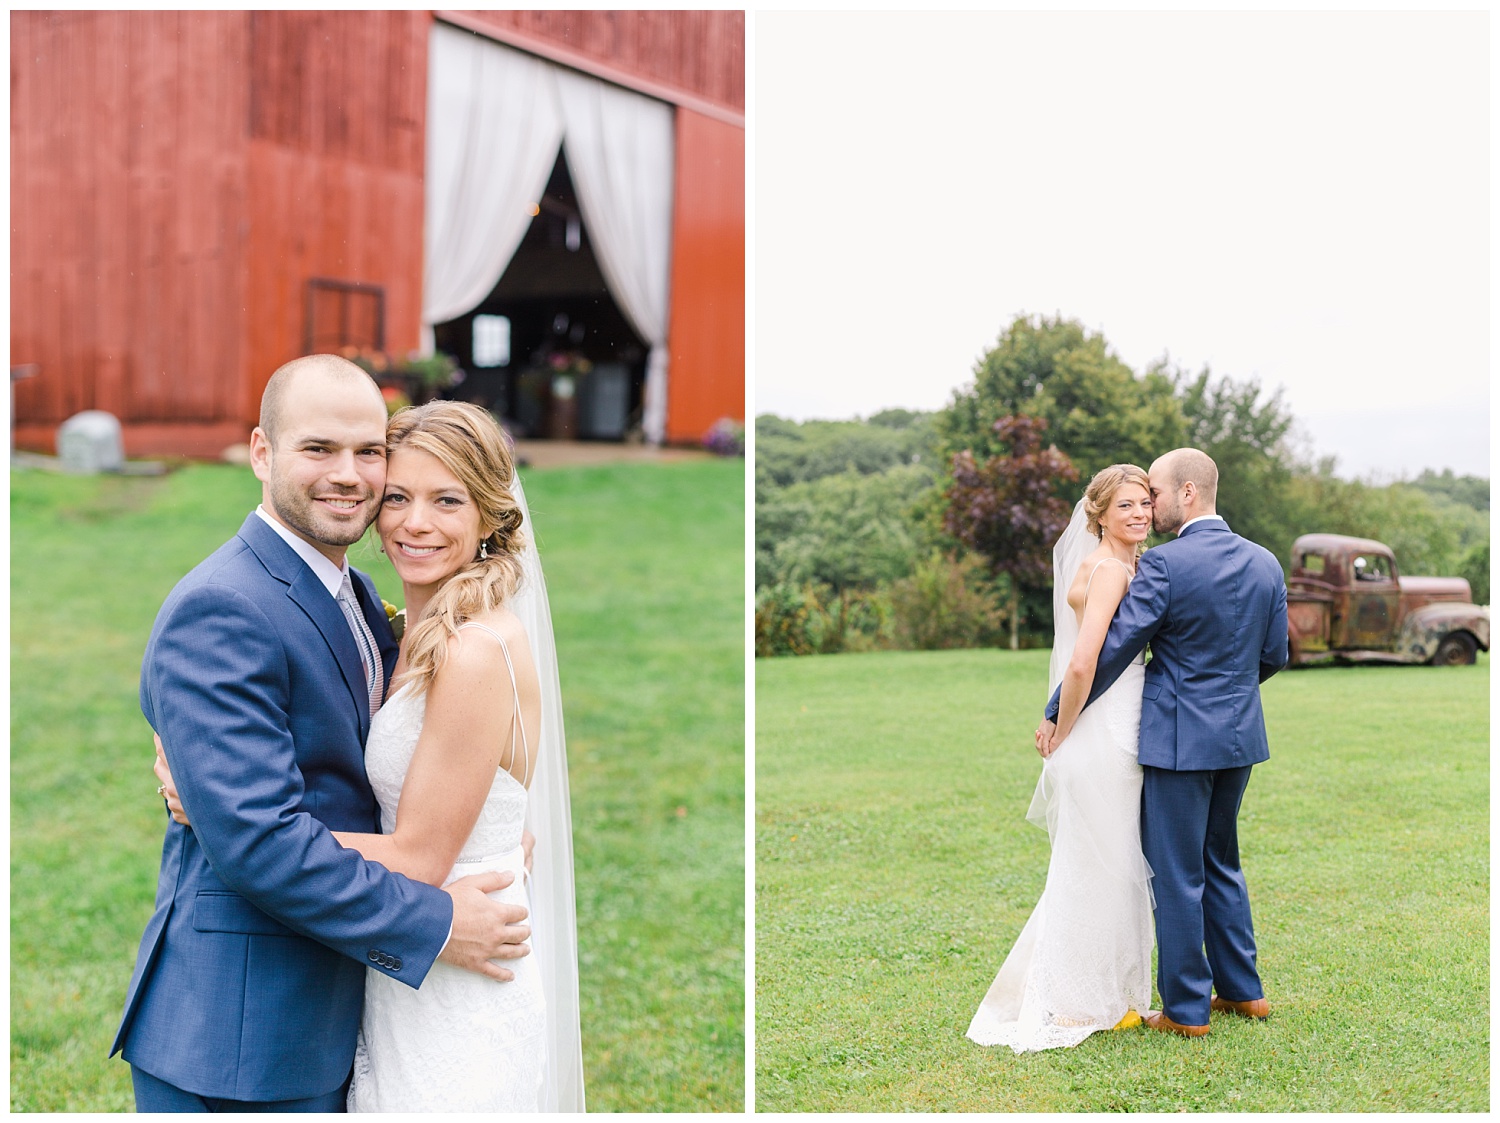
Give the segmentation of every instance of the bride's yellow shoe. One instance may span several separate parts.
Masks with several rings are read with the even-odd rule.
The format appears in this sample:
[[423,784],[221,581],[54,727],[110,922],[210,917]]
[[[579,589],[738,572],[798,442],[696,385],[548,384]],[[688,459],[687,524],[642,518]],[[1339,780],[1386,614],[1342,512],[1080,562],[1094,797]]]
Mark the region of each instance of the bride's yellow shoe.
[[1112,1028],[1118,1030],[1133,1028],[1142,1024],[1142,1018],[1135,1010],[1129,1010],[1119,1023]]

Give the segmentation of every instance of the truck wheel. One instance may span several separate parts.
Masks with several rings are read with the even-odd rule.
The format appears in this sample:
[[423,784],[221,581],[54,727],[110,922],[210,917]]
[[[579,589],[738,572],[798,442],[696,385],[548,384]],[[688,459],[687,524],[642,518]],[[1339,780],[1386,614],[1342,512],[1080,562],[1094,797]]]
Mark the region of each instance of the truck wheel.
[[1435,666],[1457,666],[1474,664],[1476,660],[1477,643],[1467,632],[1455,632],[1443,637],[1431,661]]

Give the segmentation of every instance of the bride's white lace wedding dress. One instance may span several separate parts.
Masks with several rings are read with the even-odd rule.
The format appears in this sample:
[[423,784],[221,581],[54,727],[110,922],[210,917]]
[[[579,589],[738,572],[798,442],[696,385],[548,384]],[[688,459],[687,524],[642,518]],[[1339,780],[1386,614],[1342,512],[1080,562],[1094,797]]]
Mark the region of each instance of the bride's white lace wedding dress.
[[[1151,998],[1150,964],[1154,938],[1149,866],[1142,855],[1139,830],[1142,780],[1137,754],[1144,666],[1139,659],[1102,695],[1083,711],[1069,736],[1045,763],[1027,818],[1048,829],[1052,850],[1043,894],[973,1018],[966,1036],[982,1045],[1009,1045],[1016,1053],[1075,1045],[1096,1031],[1114,1028],[1130,1011],[1145,1014]],[[1059,646],[1054,655],[1054,676],[1070,656],[1077,629],[1059,613]],[[1074,568],[1057,576],[1063,597]],[[1060,595],[1062,611],[1073,615]]]
[[[364,1011],[348,1100],[349,1111],[538,1111],[542,1102],[547,1046],[547,1012],[537,954],[505,962],[516,978],[502,983],[440,961],[434,964],[419,989],[415,990],[375,970],[367,971]],[[478,820],[447,880],[490,870],[511,870],[517,879],[493,899],[528,906],[521,844],[528,790],[505,769],[498,770]],[[388,699],[375,716],[366,745],[366,771],[381,808],[382,831],[393,831],[401,788],[423,725],[426,697],[405,686]],[[498,634],[478,623],[468,623],[499,640],[509,668],[510,656]],[[523,726],[519,747],[529,754]]]

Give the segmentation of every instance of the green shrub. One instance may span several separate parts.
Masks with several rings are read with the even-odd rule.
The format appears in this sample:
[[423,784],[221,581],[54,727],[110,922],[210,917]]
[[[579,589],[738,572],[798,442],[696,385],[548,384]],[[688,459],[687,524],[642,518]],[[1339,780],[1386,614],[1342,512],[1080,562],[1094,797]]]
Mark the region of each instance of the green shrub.
[[1488,541],[1472,547],[1461,559],[1456,574],[1468,580],[1475,604],[1486,605],[1490,604],[1490,550]]
[[910,577],[895,581],[890,588],[893,639],[897,648],[927,650],[989,646],[998,644],[1006,621],[995,590],[989,583],[981,560],[972,554],[961,558],[937,554],[917,563]]
[[755,617],[755,650],[757,658],[807,654],[869,651],[889,646],[892,613],[889,598],[884,592],[847,589],[836,592],[828,586],[811,582],[800,585],[784,582],[757,590]]
[[757,658],[810,654],[818,649],[813,634],[816,625],[814,611],[817,607],[816,596],[809,597],[810,590],[790,583],[780,583],[757,589],[755,612],[755,653]]
[[883,590],[870,591],[846,589],[836,593],[826,588],[818,591],[823,593],[822,602],[818,607],[822,632],[818,650],[823,653],[872,651],[890,646],[892,615],[889,593]]

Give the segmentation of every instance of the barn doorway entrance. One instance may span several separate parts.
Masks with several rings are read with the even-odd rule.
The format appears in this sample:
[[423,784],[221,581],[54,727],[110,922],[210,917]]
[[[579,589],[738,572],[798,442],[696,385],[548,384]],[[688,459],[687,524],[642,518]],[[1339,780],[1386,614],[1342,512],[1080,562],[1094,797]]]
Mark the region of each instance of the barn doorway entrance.
[[468,313],[433,327],[436,349],[455,356],[468,377],[451,394],[494,411],[513,435],[522,438],[608,440],[634,439],[640,432],[648,347],[633,329],[610,294],[582,218],[565,156],[561,150],[519,248],[489,295]]

